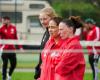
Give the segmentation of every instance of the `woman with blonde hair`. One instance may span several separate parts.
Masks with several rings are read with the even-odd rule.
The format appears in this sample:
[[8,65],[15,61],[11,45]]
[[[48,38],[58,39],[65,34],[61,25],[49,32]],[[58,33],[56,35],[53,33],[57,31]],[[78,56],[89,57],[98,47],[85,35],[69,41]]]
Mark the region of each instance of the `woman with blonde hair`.
[[[40,50],[44,48],[45,44],[49,38],[48,25],[50,20],[55,17],[57,16],[54,10],[50,7],[45,7],[47,8],[44,8],[40,11],[39,18],[42,25],[45,30],[41,43]],[[34,78],[37,79],[40,77],[41,71],[40,67],[42,62],[41,57],[41,52],[40,55],[39,62],[35,68],[35,73]]]

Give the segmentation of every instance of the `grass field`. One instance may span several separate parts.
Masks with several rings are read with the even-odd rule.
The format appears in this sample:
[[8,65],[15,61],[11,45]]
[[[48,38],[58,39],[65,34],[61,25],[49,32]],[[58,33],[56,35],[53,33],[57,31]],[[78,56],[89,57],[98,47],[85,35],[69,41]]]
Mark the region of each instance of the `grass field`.
[[[22,53],[24,54],[17,54],[17,68],[34,68],[38,62],[39,59],[37,58],[39,58],[39,54],[35,54],[27,53],[28,54],[24,53],[26,54]],[[87,61],[88,56],[86,54],[85,57],[87,65],[87,68],[89,68],[88,59]],[[2,61],[0,57],[0,68],[2,65]]]
[[[34,69],[34,68],[38,62],[39,54],[29,54],[31,53],[27,54],[29,53],[25,54],[24,53],[22,54],[17,54],[17,70],[18,68],[23,69],[21,68],[27,69],[25,68],[30,69]],[[32,71],[30,72],[14,72],[13,77],[12,75],[12,80],[34,80],[33,77],[34,75]],[[92,80],[92,74],[90,73],[85,73],[84,80]],[[88,55],[85,55],[86,65],[86,69],[90,69],[90,67],[88,61]],[[0,58],[0,69],[1,67],[2,62]],[[98,65],[100,69],[100,60],[99,62],[99,65]],[[0,80],[1,80],[1,71],[0,73]],[[100,72],[99,74],[99,80],[100,78]]]
[[[24,54],[17,54],[17,68],[34,68],[34,67],[38,62],[39,54],[35,54],[27,53],[28,54],[24,53],[26,54],[22,53]],[[2,65],[2,61],[0,57],[0,68]]]
[[[35,54],[27,53],[28,54],[24,53],[26,54],[22,53],[24,54],[17,54],[17,68],[34,68],[38,62],[39,58],[38,60],[39,57],[39,54]],[[88,55],[85,54],[86,67],[87,69],[91,67],[90,66],[88,62]],[[1,69],[2,62],[0,57],[0,67]],[[100,60],[98,66],[100,69]]]
[[[12,77],[12,80],[35,80],[33,76],[35,75],[31,72],[15,72]],[[92,74],[90,73],[85,73],[84,80],[92,80]],[[1,72],[0,74],[0,80],[1,80]],[[100,73],[99,75],[99,80],[100,78]]]

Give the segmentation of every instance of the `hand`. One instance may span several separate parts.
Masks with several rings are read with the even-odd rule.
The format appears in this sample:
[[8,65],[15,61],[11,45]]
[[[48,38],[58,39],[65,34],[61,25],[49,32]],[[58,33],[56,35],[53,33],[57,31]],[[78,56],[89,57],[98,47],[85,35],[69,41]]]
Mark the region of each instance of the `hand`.
[[98,59],[99,57],[99,55],[98,54],[94,54],[94,59]]
[[22,49],[21,47],[20,50],[23,54],[24,50],[23,47]]
[[0,47],[0,56],[1,56],[3,51],[4,45]]
[[38,80],[40,76],[41,72],[41,71],[40,67],[36,67],[35,70],[34,80],[35,79],[37,79]]
[[0,57],[2,54],[2,50],[0,48]]

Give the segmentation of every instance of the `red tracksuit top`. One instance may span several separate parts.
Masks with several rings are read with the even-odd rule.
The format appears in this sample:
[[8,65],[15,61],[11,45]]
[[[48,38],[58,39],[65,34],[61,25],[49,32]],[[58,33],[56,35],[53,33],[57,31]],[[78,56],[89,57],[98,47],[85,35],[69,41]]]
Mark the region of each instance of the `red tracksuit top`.
[[42,59],[41,72],[40,80],[54,80],[55,74],[55,66],[59,60],[60,55],[58,51],[61,46],[63,41],[61,40],[56,44],[53,38],[49,38],[49,39],[46,44],[41,54]]
[[[7,39],[5,40],[10,39],[12,40],[13,39],[14,40],[19,39],[17,38],[17,34],[16,27],[13,25],[11,24],[7,27],[6,25],[2,25],[0,29],[0,38],[3,39]],[[6,50],[11,50],[15,49],[15,46],[13,44],[11,45],[6,44],[6,46],[5,44],[3,49]],[[22,46],[19,46],[19,48],[22,48]]]
[[[95,26],[95,24],[93,27],[88,33],[86,37],[86,40],[89,41],[100,41],[100,28]],[[94,54],[100,54],[99,49],[100,51],[100,46],[87,46],[88,51],[89,55]]]
[[[85,62],[83,53],[82,48],[79,42],[78,37],[76,37],[72,38],[66,39],[64,43],[63,42],[62,50],[63,48],[62,53],[62,55],[59,62],[58,63],[55,68],[55,80],[83,80],[85,69]],[[76,51],[79,50],[79,52]]]

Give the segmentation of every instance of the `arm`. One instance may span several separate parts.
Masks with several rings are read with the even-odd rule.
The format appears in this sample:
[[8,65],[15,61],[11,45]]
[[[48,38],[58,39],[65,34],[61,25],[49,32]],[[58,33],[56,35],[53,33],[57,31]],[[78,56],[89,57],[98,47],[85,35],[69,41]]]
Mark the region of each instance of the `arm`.
[[[18,40],[16,27],[15,28],[15,37],[13,37],[17,40]],[[21,49],[23,49],[22,45],[16,45],[16,48]]]
[[[5,46],[6,45],[0,44],[0,56],[2,54],[3,50],[3,49]],[[1,27],[0,30],[0,39],[2,39]]]
[[[97,26],[95,32],[94,30],[95,34],[94,32],[95,36],[95,39],[92,41],[99,41],[100,39],[100,30]],[[96,48],[99,48],[94,46],[92,48],[95,55],[94,54],[94,59],[98,59],[99,55],[98,56],[98,52]]]
[[95,38],[93,41],[99,41],[100,37],[100,31],[98,27],[96,27],[95,34],[96,37]]
[[[64,56],[62,57],[62,60],[59,62],[59,64],[57,65],[55,70],[56,70],[56,73],[60,74],[60,75],[65,75],[68,74],[73,71],[75,68],[77,68],[78,65],[79,65],[80,58],[82,56],[82,53],[79,53],[80,52],[76,53],[76,52],[72,52],[78,49],[81,49],[76,47],[76,46],[73,46],[73,48],[71,48],[71,52],[65,53]],[[72,50],[74,50],[72,51]]]

